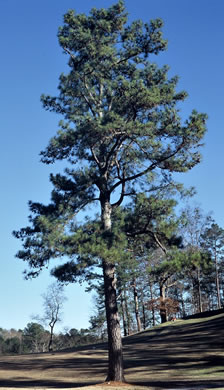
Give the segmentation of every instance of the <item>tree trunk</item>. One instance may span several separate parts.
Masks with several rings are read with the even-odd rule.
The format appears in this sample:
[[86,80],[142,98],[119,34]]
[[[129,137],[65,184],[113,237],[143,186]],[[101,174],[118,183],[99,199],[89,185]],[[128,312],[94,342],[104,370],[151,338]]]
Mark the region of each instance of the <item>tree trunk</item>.
[[199,267],[198,269],[197,267],[197,274],[198,290],[198,298],[199,312],[201,313],[203,312],[202,301],[201,286],[200,271]]
[[163,323],[167,322],[167,313],[165,305],[165,294],[166,288],[164,284],[160,284],[160,311],[161,323]]
[[124,336],[127,336],[127,323],[126,319],[125,306],[123,294],[122,290],[120,294],[121,296],[121,306],[122,314],[123,324],[123,328]]
[[115,268],[114,264],[109,263],[105,261],[103,263],[104,284],[105,298],[106,314],[107,320],[108,342],[109,363],[107,381],[124,381],[123,368],[122,343],[120,325],[117,305],[116,296],[116,289],[115,285],[116,281],[114,276]]
[[[156,324],[155,319],[155,309],[153,304],[152,307],[152,322],[153,328]],[[152,284],[150,280],[149,282],[150,292],[151,301],[153,302],[154,297],[153,294]]]
[[[108,370],[107,381],[117,381],[124,382],[123,363],[122,340],[121,335],[120,322],[118,312],[116,293],[115,265],[104,258],[102,263],[103,269],[104,283],[105,301],[106,315],[107,321],[108,343],[108,351],[109,363]],[[106,232],[110,232],[111,228],[111,207],[110,202],[106,201],[102,204],[101,202],[102,212],[102,218],[103,230]]]
[[215,262],[216,278],[216,282],[217,298],[217,308],[220,309],[221,309],[221,301],[220,292],[219,277],[218,267],[217,256],[215,252]]
[[124,289],[124,293],[125,309],[127,321],[127,335],[130,335],[131,333],[131,321],[128,305],[126,290],[125,286]]
[[142,307],[142,316],[143,328],[145,331],[146,327],[146,322],[145,307],[143,293],[142,294],[142,298],[141,296],[142,303],[141,301]]
[[180,300],[182,308],[182,317],[185,317],[186,315],[185,303],[183,295],[183,291],[181,291],[180,296]]
[[139,310],[138,295],[136,287],[136,281],[134,278],[133,283],[133,288],[134,298],[135,310],[135,314],[137,326],[138,333],[139,332],[141,331],[141,320],[139,314]]
[[53,328],[50,324],[50,337],[48,345],[48,350],[50,353],[53,349]]

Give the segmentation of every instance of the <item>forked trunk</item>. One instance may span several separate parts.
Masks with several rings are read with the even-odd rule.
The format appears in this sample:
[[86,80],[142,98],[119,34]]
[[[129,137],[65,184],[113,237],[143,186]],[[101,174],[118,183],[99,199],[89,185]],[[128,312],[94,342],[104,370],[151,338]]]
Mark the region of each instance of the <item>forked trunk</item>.
[[[124,382],[123,363],[122,340],[121,335],[120,322],[118,312],[116,293],[116,288],[115,267],[114,263],[109,262],[104,258],[102,263],[103,267],[104,285],[105,298],[105,302],[107,323],[108,341],[108,345],[109,365],[108,370],[107,381],[113,381]],[[102,219],[103,227],[105,232],[111,230],[111,206],[109,202],[105,202],[102,205]]]

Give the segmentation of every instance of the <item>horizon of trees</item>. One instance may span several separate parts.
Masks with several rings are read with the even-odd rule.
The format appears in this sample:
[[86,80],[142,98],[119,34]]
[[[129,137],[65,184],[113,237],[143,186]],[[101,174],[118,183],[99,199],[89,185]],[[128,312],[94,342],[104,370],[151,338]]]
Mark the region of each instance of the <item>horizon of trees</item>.
[[[44,328],[44,326],[37,322],[29,322],[23,330],[9,329],[11,330],[0,328],[0,355],[9,354],[19,354],[42,353],[49,352],[49,340],[51,336],[50,331]],[[90,329],[82,329],[78,330],[73,328],[71,329],[62,331],[58,333],[54,333],[53,340],[51,346],[51,350],[57,351],[88,344],[99,342],[98,338],[94,334]]]

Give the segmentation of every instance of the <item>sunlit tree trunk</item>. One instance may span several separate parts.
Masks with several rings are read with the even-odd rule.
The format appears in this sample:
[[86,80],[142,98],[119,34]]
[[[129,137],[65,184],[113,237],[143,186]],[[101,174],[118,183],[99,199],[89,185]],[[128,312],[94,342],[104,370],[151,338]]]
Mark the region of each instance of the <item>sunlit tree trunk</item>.
[[[152,324],[154,327],[156,323],[155,322],[155,312],[154,305],[152,305]],[[150,281],[149,285],[150,289],[150,293],[151,301],[153,302],[154,297],[153,293],[152,284]]]
[[125,303],[123,295],[123,291],[122,290],[120,294],[121,296],[121,309],[122,313],[123,327],[124,336],[127,336],[127,323],[126,316],[125,307]]
[[127,335],[130,335],[131,333],[131,319],[128,306],[128,301],[125,287],[124,289],[124,297],[125,309],[127,321]]
[[143,289],[141,289],[141,298],[142,314],[142,320],[143,328],[145,331],[146,327],[146,318],[145,309],[144,298]]
[[167,322],[167,314],[165,304],[165,298],[166,298],[165,294],[166,290],[166,286],[162,283],[160,285],[160,311],[161,323],[163,323]]
[[197,267],[197,275],[198,291],[198,300],[199,312],[202,313],[203,309],[202,305],[202,301],[201,286],[200,271],[199,267],[198,269]]
[[139,309],[138,294],[136,286],[136,281],[134,278],[133,283],[133,288],[134,298],[135,310],[135,314],[137,326],[138,333],[139,332],[141,331],[141,321],[139,313]]
[[215,251],[215,262],[216,278],[216,282],[217,298],[217,306],[219,310],[221,308],[221,304],[220,289],[219,277],[218,266],[217,255]]
[[[108,338],[108,349],[109,363],[108,370],[107,381],[124,381],[123,365],[122,342],[120,324],[117,302],[116,292],[116,288],[115,267],[114,263],[108,262],[105,258],[102,263],[103,267],[104,286],[105,298],[105,303],[107,324]],[[103,228],[104,232],[110,232],[111,228],[111,215],[112,209],[110,204],[108,200],[101,203],[102,211],[102,220]]]

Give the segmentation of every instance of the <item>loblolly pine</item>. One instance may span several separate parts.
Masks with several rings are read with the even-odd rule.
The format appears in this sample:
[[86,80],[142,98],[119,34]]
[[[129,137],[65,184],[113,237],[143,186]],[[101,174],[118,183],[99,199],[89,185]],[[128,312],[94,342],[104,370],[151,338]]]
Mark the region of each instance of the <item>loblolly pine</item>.
[[[178,77],[168,78],[168,66],[160,67],[148,60],[166,49],[167,41],[163,39],[161,30],[163,25],[161,18],[147,23],[137,20],[128,25],[123,1],[119,1],[107,9],[92,9],[89,15],[77,14],[71,10],[64,15],[64,24],[58,31],[59,44],[68,56],[69,73],[60,75],[58,96],[53,97],[46,95],[42,96],[43,107],[48,110],[63,116],[58,133],[50,141],[48,146],[41,154],[42,163],[51,164],[58,160],[66,160],[70,166],[63,174],[51,175],[50,179],[54,187],[51,202],[48,206],[37,203],[30,202],[30,226],[14,233],[24,241],[24,249],[16,255],[27,262],[32,270],[26,275],[37,276],[41,269],[53,258],[65,255],[75,258],[82,250],[76,238],[73,245],[72,233],[75,215],[94,202],[99,204],[101,219],[100,233],[105,242],[105,248],[100,257],[103,272],[109,348],[109,364],[107,380],[114,381],[124,381],[121,334],[116,299],[115,260],[107,250],[114,242],[111,238],[113,212],[129,195],[152,185],[153,173],[164,180],[171,180],[172,172],[186,172],[200,162],[200,154],[198,150],[205,132],[206,115],[194,111],[184,123],[179,116],[179,105],[187,96],[185,91],[176,92]],[[82,267],[77,267],[72,271],[85,274],[87,266],[94,267],[94,262],[89,255]]]

